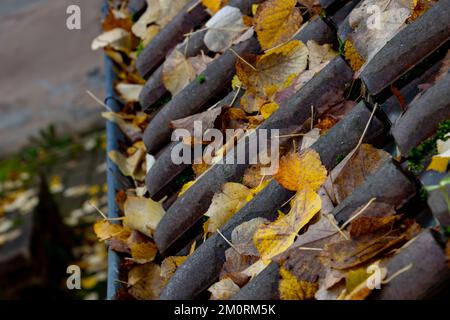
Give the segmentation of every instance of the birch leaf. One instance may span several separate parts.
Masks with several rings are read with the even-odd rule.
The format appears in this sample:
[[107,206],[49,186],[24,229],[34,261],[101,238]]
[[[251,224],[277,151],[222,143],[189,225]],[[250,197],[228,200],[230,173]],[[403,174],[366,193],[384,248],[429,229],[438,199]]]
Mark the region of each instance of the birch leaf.
[[255,17],[255,29],[262,49],[264,50],[272,48],[283,43],[284,42],[289,41],[299,28],[303,20],[299,10],[296,7],[296,0],[268,0],[258,6]]
[[163,65],[162,78],[164,86],[170,91],[172,95],[175,95],[185,88],[189,83],[195,79],[196,73],[193,67],[189,61],[179,50],[175,49],[166,59]]
[[207,31],[204,38],[204,42],[208,49],[214,52],[223,52],[232,46],[234,40],[248,28],[244,24],[242,12],[237,8],[229,6],[225,6],[210,19],[206,24]]
[[149,198],[128,196],[126,201],[124,205],[124,210],[125,216],[124,225],[132,229],[137,230],[146,235],[152,237],[154,231],[165,213],[165,211],[160,203],[156,202]]

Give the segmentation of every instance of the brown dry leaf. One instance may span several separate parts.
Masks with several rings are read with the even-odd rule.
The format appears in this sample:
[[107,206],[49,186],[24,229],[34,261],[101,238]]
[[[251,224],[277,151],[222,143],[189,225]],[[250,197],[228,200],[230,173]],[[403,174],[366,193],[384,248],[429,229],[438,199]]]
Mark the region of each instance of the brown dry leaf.
[[447,259],[447,263],[450,268],[450,240],[448,240],[447,243],[445,252]]
[[297,279],[292,273],[285,269],[286,268],[280,267],[280,274],[281,278],[279,286],[280,300],[309,300],[313,299],[315,294],[318,289],[318,283],[314,283]]
[[130,287],[127,291],[135,298],[141,300],[157,300],[161,293],[164,284],[162,279],[160,275],[160,266],[151,262],[146,264],[136,266],[131,269],[128,274],[128,283]]
[[243,16],[239,8],[229,6],[225,6],[212,17],[205,25],[208,30],[204,37],[204,43],[209,50],[215,52],[223,52],[232,46],[234,41],[248,28],[244,23]]
[[218,12],[221,8],[227,4],[229,0],[201,0],[202,4],[214,14],[214,13]]
[[118,166],[123,175],[135,178],[135,180],[142,181],[145,179],[145,171],[141,170],[143,161],[145,160],[146,153],[143,149],[138,149],[134,154],[129,157],[127,157],[121,153],[115,150],[110,151],[108,154],[109,158]]
[[341,202],[353,192],[357,188],[366,181],[367,177],[374,173],[384,162],[390,158],[390,156],[385,150],[377,149],[371,145],[367,144],[362,144],[360,147],[346,157],[342,162],[340,173],[333,172],[334,183],[330,194],[335,196],[337,203]]
[[325,265],[338,269],[346,269],[355,267],[364,263],[395,247],[398,247],[414,237],[420,230],[420,226],[412,221],[406,220],[387,231],[382,227],[378,231],[348,240],[338,242],[326,245],[322,254],[322,260]]
[[[187,144],[194,143],[203,143],[203,133],[208,129],[214,128],[214,124],[217,118],[221,115],[222,111],[222,107],[217,107],[201,113],[192,115],[182,119],[171,121],[170,125],[172,129],[184,129],[189,131],[191,137],[190,141],[182,141]],[[195,125],[199,126],[201,122],[201,130],[194,130]],[[200,134],[200,136],[197,135]]]
[[[271,176],[264,175],[264,177],[261,173],[261,169],[264,167],[261,165],[250,165],[246,170],[243,177],[243,184],[250,188],[255,189],[259,187],[265,182],[271,179]],[[260,191],[259,189],[258,192]]]
[[102,22],[102,27],[103,31],[108,31],[112,30],[116,28],[121,28],[128,31],[131,31],[132,24],[132,20],[130,14],[125,10],[117,10],[110,7],[108,11],[108,13],[104,20]]
[[229,278],[235,283],[241,287],[245,285],[249,281],[251,276],[245,273],[248,269],[252,265],[259,260],[259,257],[251,255],[245,255],[241,254],[233,248],[230,248],[225,251],[225,256],[226,260],[222,267],[220,275],[220,279]]
[[132,229],[137,230],[146,235],[152,237],[154,231],[165,213],[165,211],[160,203],[153,201],[152,199],[141,197],[128,196],[126,201],[124,205],[124,210],[125,216],[124,225]]
[[214,58],[212,58],[204,54],[200,54],[198,55],[193,57],[189,57],[188,60],[194,69],[194,70],[197,76],[198,75],[204,72],[209,64],[213,61],[214,61]]
[[296,0],[269,0],[259,5],[254,20],[255,28],[261,48],[265,50],[272,48],[285,42],[290,40],[300,27],[303,20],[299,10],[296,7]]
[[147,0],[147,7],[146,11],[142,14],[136,23],[132,27],[132,31],[134,35],[142,39],[145,38],[148,27],[148,25],[157,21],[160,15],[160,0]]
[[[293,40],[260,56],[254,57],[253,61],[252,60],[244,62],[240,58],[236,64],[237,74],[240,80],[246,87],[251,92],[263,97],[269,97],[275,94],[278,90],[289,86],[291,80],[307,68],[308,56],[308,49],[301,41]],[[253,62],[253,68],[248,65]]]
[[156,23],[162,28],[166,26],[175,16],[179,14],[184,7],[192,1],[190,0],[175,0],[177,1],[169,0],[159,0],[160,2],[160,8],[161,8],[159,17]]
[[162,261],[161,266],[161,274],[160,274],[163,279],[164,283],[167,283],[168,281],[178,268],[180,266],[187,260],[188,256],[169,256]]
[[321,5],[319,0],[298,0],[299,3],[307,8],[309,12],[312,16],[317,15],[319,15],[322,11]]
[[173,96],[181,91],[192,81],[196,78],[196,73],[193,67],[189,61],[179,50],[175,49],[170,54],[166,59],[163,65],[162,78],[164,86],[170,91]]
[[140,264],[144,264],[153,261],[156,256],[158,250],[154,242],[147,237],[140,233],[139,231],[133,230],[130,236],[127,241],[133,261]]
[[327,169],[322,165],[319,154],[315,151],[311,149],[306,151],[300,155],[297,153],[289,153],[280,160],[280,166],[275,178],[284,188],[294,191],[305,189],[318,190],[325,181],[327,176]]
[[247,113],[252,113],[257,112],[260,110],[261,106],[268,102],[266,98],[263,98],[254,93],[250,92],[248,89],[244,94],[241,99],[241,105],[243,110]]
[[231,237],[231,241],[234,246],[234,250],[236,250],[242,255],[259,256],[258,251],[254,245],[253,240],[254,234],[259,227],[264,224],[269,223],[268,219],[260,218],[256,218],[249,221],[243,223],[237,227],[232,231]]
[[231,217],[246,204],[246,199],[250,192],[248,188],[242,184],[229,182],[224,185],[222,191],[214,195],[210,206],[205,215],[211,218],[206,222],[207,226],[207,232],[214,233]]
[[[102,117],[118,125],[122,132],[133,141],[135,141],[142,138],[142,133],[143,131],[139,125],[140,124],[136,124],[134,120],[136,116],[123,113],[111,112],[103,112]],[[149,119],[147,116],[145,120]]]
[[310,189],[305,189],[298,192],[295,199],[294,204],[288,215],[280,215],[277,220],[269,224],[262,225],[255,233],[253,238],[255,246],[258,250],[263,261],[268,262],[275,256],[283,252],[293,244],[298,232],[321,210],[321,200],[318,194]]
[[211,294],[210,300],[228,300],[240,290],[239,286],[234,283],[230,278],[225,278],[217,282],[211,286],[208,290]]

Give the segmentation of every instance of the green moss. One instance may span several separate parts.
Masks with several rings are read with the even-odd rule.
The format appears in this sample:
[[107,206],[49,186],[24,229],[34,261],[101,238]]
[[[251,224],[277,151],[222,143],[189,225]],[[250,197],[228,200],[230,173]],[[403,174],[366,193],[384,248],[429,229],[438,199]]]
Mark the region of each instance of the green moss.
[[409,170],[413,172],[418,173],[424,169],[425,162],[428,157],[437,153],[437,145],[436,147],[437,140],[447,140],[446,136],[450,131],[450,119],[441,122],[435,135],[427,139],[417,146],[411,150],[407,158],[407,162]]
[[145,47],[144,46],[143,41],[141,41],[138,45],[136,49],[136,53],[138,57],[139,57],[142,52],[143,51]]
[[336,157],[336,164],[339,164],[341,161],[342,163],[342,161],[345,157],[345,155],[341,155],[343,154],[339,155]]
[[206,82],[206,77],[203,75],[199,75],[197,78],[197,82],[200,84],[202,84]]

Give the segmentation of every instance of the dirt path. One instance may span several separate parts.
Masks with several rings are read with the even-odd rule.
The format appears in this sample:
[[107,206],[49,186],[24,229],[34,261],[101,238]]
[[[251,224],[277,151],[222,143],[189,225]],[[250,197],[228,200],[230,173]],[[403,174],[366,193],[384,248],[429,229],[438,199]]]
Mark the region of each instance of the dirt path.
[[[31,1],[3,0],[0,6],[0,68],[1,72],[0,83],[0,158],[4,158],[9,153],[18,150],[27,144],[29,137],[52,123],[58,124],[59,132],[80,132],[103,124],[100,115],[101,108],[84,93],[88,89],[103,98],[103,85],[102,56],[100,52],[91,52],[90,47],[91,40],[100,32],[99,20],[102,0],[35,0]],[[71,31],[66,29],[66,7],[72,4],[77,4],[81,7],[82,30]]]

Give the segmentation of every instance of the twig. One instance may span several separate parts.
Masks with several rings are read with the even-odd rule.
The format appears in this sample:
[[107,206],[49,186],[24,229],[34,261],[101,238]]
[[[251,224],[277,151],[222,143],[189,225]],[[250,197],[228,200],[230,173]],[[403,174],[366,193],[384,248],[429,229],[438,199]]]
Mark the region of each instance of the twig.
[[233,99],[230,106],[232,107],[236,101],[236,100],[239,95],[241,90],[241,86],[239,86],[237,91],[234,97],[233,98]]
[[297,247],[296,249],[302,250],[313,251],[322,251],[325,249],[319,248],[303,247]]
[[248,62],[237,53],[234,49],[230,48],[228,49],[234,54],[242,61],[246,64],[252,69],[255,71],[257,71],[257,70],[253,65]]
[[243,254],[240,252],[239,251],[227,238],[223,235],[219,229],[217,229],[217,233],[224,239],[226,243],[232,247],[235,251],[241,255]]
[[372,202],[376,200],[376,198],[374,197],[369,200],[367,204],[354,215],[350,218],[342,225],[341,230],[345,229],[346,225],[347,226],[360,215],[370,206]]
[[374,116],[376,110],[378,106],[376,103],[373,109],[369,119],[364,130],[360,139],[357,145],[354,150],[357,150],[359,148],[362,143],[365,136],[367,132],[371,122]]
[[398,276],[403,273],[408,271],[413,267],[413,263],[410,263],[410,264],[403,268],[397,271],[391,276],[387,279],[382,281],[381,283],[384,284],[386,284],[390,282]]
[[329,215],[330,214],[324,214],[324,215],[330,223],[337,231],[338,232],[347,240],[349,240],[348,236],[344,233],[335,222]]
[[198,0],[197,2],[192,5],[192,6],[188,8],[187,13],[189,13],[196,7],[200,4],[201,4],[201,0]]
[[106,109],[111,112],[115,112],[113,110],[102,101],[90,91],[88,90],[86,90],[86,93],[95,101]]

